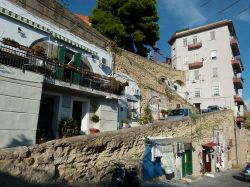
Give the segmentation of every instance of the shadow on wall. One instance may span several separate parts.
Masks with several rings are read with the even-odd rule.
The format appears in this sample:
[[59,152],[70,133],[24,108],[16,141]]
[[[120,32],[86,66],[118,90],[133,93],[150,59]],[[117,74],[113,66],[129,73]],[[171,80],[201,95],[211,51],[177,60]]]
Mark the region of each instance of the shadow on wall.
[[38,184],[34,182],[30,182],[18,177],[13,176],[7,173],[1,172],[0,173],[0,186],[3,187],[70,187],[69,185],[61,183],[47,184]]
[[29,139],[27,139],[24,135],[21,135],[17,136],[18,137],[12,139],[11,141],[5,148],[11,147],[24,146],[28,146],[33,145],[33,141]]

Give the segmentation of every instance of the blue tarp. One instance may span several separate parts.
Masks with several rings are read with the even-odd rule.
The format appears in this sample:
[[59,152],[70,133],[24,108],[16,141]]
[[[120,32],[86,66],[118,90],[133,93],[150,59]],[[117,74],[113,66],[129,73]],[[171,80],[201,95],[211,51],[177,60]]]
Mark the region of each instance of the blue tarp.
[[151,149],[152,145],[148,144],[146,144],[145,155],[144,154],[143,165],[143,176],[144,180],[151,180],[151,179],[156,177],[161,176],[164,174],[161,166],[161,162],[160,158],[156,158],[156,159],[153,163],[151,160]]

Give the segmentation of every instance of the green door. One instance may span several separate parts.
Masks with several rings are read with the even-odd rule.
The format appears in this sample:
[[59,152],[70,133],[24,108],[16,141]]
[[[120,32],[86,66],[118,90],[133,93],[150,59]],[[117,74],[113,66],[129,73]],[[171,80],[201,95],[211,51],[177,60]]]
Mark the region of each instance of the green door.
[[[76,67],[80,67],[81,61],[81,55],[83,54],[79,53],[76,53],[74,56],[74,63]],[[73,83],[75,84],[79,84],[80,80],[80,73],[78,72],[74,72],[73,77]]]
[[[58,50],[57,56],[59,64],[64,64],[65,60],[65,56],[66,48],[65,46],[60,46],[59,45]],[[57,65],[56,73],[56,77],[61,80],[63,79],[64,69],[62,67],[58,66]]]
[[185,152],[186,160],[186,164],[185,162],[186,166],[186,174],[188,175],[192,175],[193,174],[192,159],[192,150],[186,150]]
[[182,177],[185,177],[186,175],[186,168],[185,157],[185,153],[183,153],[182,156]]

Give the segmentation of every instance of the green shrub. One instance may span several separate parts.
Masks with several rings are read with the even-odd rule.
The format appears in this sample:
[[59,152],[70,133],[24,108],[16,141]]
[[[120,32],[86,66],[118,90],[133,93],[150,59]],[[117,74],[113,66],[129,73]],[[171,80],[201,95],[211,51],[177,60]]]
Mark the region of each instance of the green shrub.
[[78,125],[76,121],[72,118],[62,118],[59,124],[58,133],[59,131],[60,136],[64,137],[68,137],[75,136],[80,134],[80,130]]
[[91,118],[91,121],[95,123],[99,122],[99,120],[100,120],[98,115],[94,114]]
[[145,124],[152,123],[153,121],[153,117],[151,112],[151,108],[150,110],[149,105],[147,105],[144,111],[143,115],[139,121],[139,123],[140,125]]
[[38,144],[46,142],[48,139],[48,134],[46,130],[44,129],[37,129],[36,136],[36,143]]

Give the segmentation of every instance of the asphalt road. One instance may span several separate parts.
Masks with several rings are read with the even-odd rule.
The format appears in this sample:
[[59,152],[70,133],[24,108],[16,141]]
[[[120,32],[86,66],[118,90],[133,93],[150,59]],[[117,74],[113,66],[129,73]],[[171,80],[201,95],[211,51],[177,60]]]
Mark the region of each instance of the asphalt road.
[[206,176],[194,177],[190,177],[191,181],[191,183],[189,183],[185,181],[166,181],[158,182],[146,183],[141,186],[144,187],[250,187],[250,182],[243,179],[239,173],[241,172],[237,170],[229,170],[218,173],[214,178]]

